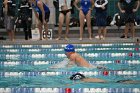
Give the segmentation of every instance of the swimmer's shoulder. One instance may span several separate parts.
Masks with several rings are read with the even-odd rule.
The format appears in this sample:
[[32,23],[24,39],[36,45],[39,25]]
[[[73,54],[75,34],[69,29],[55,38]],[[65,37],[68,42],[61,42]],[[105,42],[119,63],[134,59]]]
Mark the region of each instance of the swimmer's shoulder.
[[74,59],[79,56],[78,55],[77,53],[72,53],[70,56],[71,59]]

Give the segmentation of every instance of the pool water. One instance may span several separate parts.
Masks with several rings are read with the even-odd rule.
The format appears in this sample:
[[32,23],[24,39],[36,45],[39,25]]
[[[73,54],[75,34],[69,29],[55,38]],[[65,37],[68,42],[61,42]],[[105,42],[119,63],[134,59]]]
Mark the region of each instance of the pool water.
[[[76,51],[80,54],[90,63],[97,66],[101,66],[106,67],[106,69],[88,68],[86,68],[74,66],[70,68],[65,67],[56,69],[50,68],[53,64],[58,64],[66,58],[66,57],[63,50],[66,45],[65,44],[43,45],[1,45],[0,48],[0,91],[3,91],[5,93],[63,93],[64,92],[66,88],[70,88],[72,92],[73,93],[98,93],[102,92],[107,93],[122,93],[120,92],[127,93],[140,93],[140,83],[134,84],[130,84],[116,83],[116,81],[123,80],[140,80],[140,46],[136,45],[134,44],[136,43],[110,43],[108,44],[75,44]],[[108,81],[108,83],[86,83],[79,80],[80,81],[71,81],[68,77],[78,72],[82,74],[83,74],[87,77],[94,78],[99,78]]]

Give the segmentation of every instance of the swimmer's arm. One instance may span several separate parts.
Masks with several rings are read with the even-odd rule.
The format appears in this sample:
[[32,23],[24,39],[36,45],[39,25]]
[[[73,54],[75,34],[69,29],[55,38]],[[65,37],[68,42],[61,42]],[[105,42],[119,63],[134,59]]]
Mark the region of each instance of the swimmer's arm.
[[108,81],[96,78],[83,78],[85,79],[81,79],[79,82],[75,82],[74,80],[73,84],[67,84],[64,86],[71,86],[76,84],[89,83],[108,83]]
[[81,80],[81,81],[89,83],[107,83],[108,81],[102,79],[96,78],[85,78]]
[[117,83],[130,84],[140,84],[140,81],[138,80],[120,80],[115,83]]
[[73,61],[69,61],[69,64],[68,62],[67,67],[71,67],[76,64],[75,63],[74,61]]

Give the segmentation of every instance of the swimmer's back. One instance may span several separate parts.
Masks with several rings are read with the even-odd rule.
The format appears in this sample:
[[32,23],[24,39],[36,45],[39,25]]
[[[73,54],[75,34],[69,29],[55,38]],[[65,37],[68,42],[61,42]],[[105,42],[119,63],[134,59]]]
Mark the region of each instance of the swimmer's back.
[[93,67],[93,65],[89,64],[82,56],[77,53],[75,53],[71,55],[70,58],[71,59],[74,61],[77,66],[86,67]]

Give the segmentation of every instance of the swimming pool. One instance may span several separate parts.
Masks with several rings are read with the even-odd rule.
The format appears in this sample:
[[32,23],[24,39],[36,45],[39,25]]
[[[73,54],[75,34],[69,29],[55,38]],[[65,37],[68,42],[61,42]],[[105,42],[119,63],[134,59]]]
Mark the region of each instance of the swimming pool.
[[[110,43],[106,44],[75,44],[76,50],[76,52],[80,53],[82,56],[92,64],[95,65],[105,66],[107,68],[106,70],[100,69],[87,68],[77,67],[75,66],[71,68],[67,68],[51,69],[50,67],[55,64],[57,64],[65,59],[66,57],[64,53],[63,49],[65,46],[65,44],[43,45],[1,45],[0,48],[0,91],[4,92],[5,93],[65,93],[65,89],[70,88],[72,92],[73,93],[140,93],[140,84],[128,84],[116,83],[116,81],[123,80],[140,80],[140,46],[138,46],[133,43]],[[69,80],[69,77],[73,74],[79,72],[83,74],[87,77],[100,78],[111,82],[106,83],[84,83],[80,81],[73,81]]]

